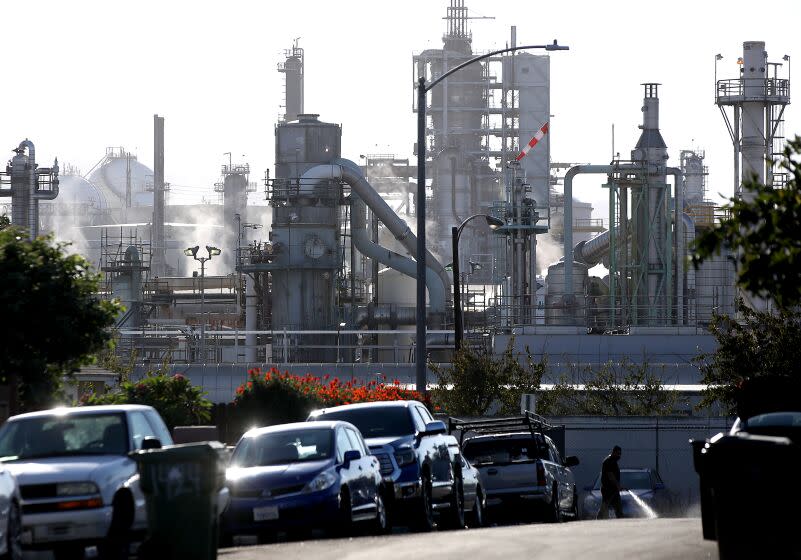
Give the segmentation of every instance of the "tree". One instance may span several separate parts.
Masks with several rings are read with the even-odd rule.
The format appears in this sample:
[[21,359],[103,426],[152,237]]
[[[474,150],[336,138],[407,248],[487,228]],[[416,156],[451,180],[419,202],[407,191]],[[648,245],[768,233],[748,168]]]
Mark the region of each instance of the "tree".
[[52,237],[40,237],[30,242],[18,228],[6,227],[0,231],[0,308],[3,312],[3,320],[0,326],[0,379],[9,385],[11,411],[36,409],[50,405],[64,375],[77,371],[81,366],[92,362],[94,354],[106,347],[112,337],[109,330],[121,309],[118,303],[100,300],[98,296],[99,277],[91,271],[90,264],[81,256],[67,253],[67,244],[53,242]]
[[200,388],[193,386],[187,377],[181,374],[169,375],[165,364],[161,369],[146,373],[143,378],[137,381],[123,381],[119,387],[112,392],[99,395],[90,395],[82,399],[81,405],[126,404],[139,404],[151,406],[157,410],[169,428],[181,426],[206,424],[210,420],[212,404],[206,397],[206,393]]
[[774,301],[776,312],[753,310],[738,300],[736,317],[715,316],[709,328],[719,344],[714,353],[700,355],[697,359],[703,375],[702,381],[708,386],[702,406],[720,401],[733,412],[740,396],[740,388],[748,385],[748,381],[764,377],[786,378],[797,383],[801,382],[801,367],[793,352],[801,346],[801,199],[801,168],[798,159],[801,154],[801,137],[796,136],[785,148],[781,165],[789,177],[786,187],[778,189],[763,185],[752,179],[743,183],[744,189],[754,192],[753,200],[732,198],[730,202],[730,217],[697,238],[693,260],[695,266],[724,249],[731,251],[737,264],[737,284],[752,295]]
[[532,393],[539,389],[542,377],[546,369],[546,361],[535,362],[528,351],[525,367],[520,361],[521,356],[513,351],[513,340],[510,340],[505,352],[497,358],[488,350],[481,348],[475,349],[465,345],[455,354],[452,364],[446,368],[434,363],[428,364],[438,377],[438,386],[431,391],[434,404],[449,414],[461,416],[483,416],[491,412],[499,414],[519,414],[522,394]]
[[764,185],[752,178],[743,182],[743,189],[754,194],[753,200],[732,198],[729,205],[730,215],[716,227],[708,230],[697,237],[692,261],[696,267],[706,259],[726,249],[731,251],[737,264],[737,282],[740,287],[758,297],[773,300],[779,309],[788,309],[801,304],[801,168],[797,159],[801,154],[801,137],[796,136],[785,148],[781,165],[789,177],[786,187],[779,189]]
[[564,374],[548,391],[537,391],[537,413],[544,415],[646,416],[668,415],[673,414],[681,400],[677,392],[664,389],[661,379],[647,362],[636,364],[624,359],[619,365],[608,361],[598,369],[587,366],[573,373],[571,382]]
[[801,382],[801,365],[794,351],[801,347],[801,313],[795,309],[780,309],[775,313],[754,310],[744,304],[743,300],[737,300],[737,319],[724,315],[714,316],[709,328],[719,345],[714,352],[699,355],[696,360],[702,373],[702,382],[708,386],[700,406],[709,406],[719,401],[733,414],[739,397],[740,388],[749,380],[765,377],[786,377]]

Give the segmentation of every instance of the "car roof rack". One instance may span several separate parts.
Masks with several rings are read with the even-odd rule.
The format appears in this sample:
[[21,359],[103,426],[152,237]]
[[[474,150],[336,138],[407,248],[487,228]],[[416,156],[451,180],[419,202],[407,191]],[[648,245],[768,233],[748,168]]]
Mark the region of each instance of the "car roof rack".
[[[468,432],[479,435],[492,434],[508,434],[528,430],[532,436],[540,435],[545,436],[544,432],[557,428],[552,425],[542,416],[526,410],[521,416],[482,420],[463,420],[453,417],[448,417],[448,431],[451,435],[455,430],[459,430],[459,444],[461,448],[465,436]],[[535,437],[538,447],[540,444],[539,440]]]

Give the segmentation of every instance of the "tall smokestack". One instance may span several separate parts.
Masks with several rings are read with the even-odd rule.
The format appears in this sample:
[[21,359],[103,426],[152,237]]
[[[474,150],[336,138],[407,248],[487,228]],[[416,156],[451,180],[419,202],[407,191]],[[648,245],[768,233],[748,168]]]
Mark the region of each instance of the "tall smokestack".
[[285,75],[285,112],[283,122],[296,121],[299,115],[304,113],[304,52],[302,48],[298,47],[298,38],[293,43],[293,48],[285,51],[286,58],[284,63],[279,63],[277,70]]
[[165,217],[164,174],[164,118],[154,114],[154,188],[153,217],[151,227],[151,248],[152,254],[151,269],[154,276],[164,276],[166,272],[165,237],[164,228]]

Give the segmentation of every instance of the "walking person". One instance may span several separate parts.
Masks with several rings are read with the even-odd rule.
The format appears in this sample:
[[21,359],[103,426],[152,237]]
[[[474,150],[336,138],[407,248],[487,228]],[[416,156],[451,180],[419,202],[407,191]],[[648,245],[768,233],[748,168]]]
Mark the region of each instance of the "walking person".
[[622,454],[622,448],[616,445],[602,463],[601,476],[601,486],[602,502],[599,511],[597,515],[597,519],[609,519],[609,506],[614,509],[616,518],[623,518],[622,504],[620,494],[621,489],[620,478],[620,470],[618,462]]

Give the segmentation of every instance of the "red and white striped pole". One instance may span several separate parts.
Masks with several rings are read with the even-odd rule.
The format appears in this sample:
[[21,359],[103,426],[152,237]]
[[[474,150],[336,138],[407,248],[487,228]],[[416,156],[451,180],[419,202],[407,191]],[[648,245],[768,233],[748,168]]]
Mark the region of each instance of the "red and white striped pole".
[[548,131],[549,124],[550,123],[546,122],[516,157],[515,161],[519,161],[526,156],[529,151],[543,138]]

